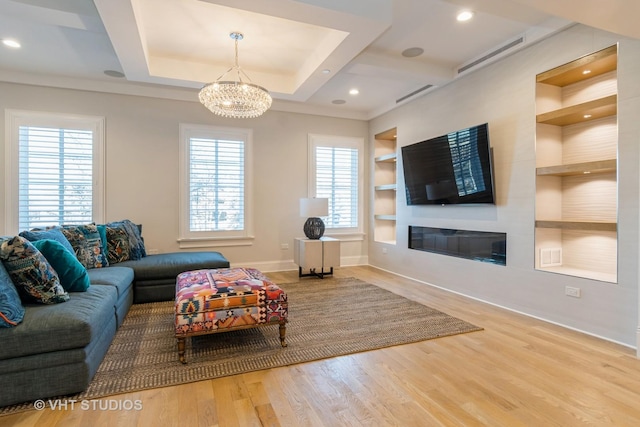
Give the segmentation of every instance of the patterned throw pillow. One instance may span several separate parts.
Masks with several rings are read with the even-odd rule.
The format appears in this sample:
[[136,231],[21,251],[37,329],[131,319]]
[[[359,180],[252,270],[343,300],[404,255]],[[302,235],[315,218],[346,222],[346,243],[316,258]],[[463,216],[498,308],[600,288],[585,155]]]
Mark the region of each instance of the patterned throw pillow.
[[120,228],[126,231],[129,240],[130,250],[130,259],[135,260],[140,259],[146,256],[146,251],[143,239],[141,235],[140,230],[132,221],[125,219],[125,220],[113,222],[106,224],[109,227]]
[[54,240],[45,239],[31,242],[45,257],[54,269],[58,275],[62,286],[66,291],[73,292],[84,292],[90,287],[90,279],[86,269],[78,260],[74,254],[70,252],[60,243]]
[[110,264],[117,263],[131,259],[129,238],[127,233],[124,228],[107,226],[106,231],[108,251],[108,260]]
[[26,239],[20,236],[16,236],[9,240],[3,242],[0,246],[0,258],[24,301],[31,301],[49,304],[65,302],[69,299],[67,292],[62,288],[58,275],[42,254]]
[[25,313],[25,309],[21,301],[17,290],[5,268],[2,262],[0,262],[0,327],[12,327],[18,325],[23,319]]
[[50,227],[44,230],[40,229],[34,229],[27,231],[23,231],[18,234],[32,242],[44,239],[48,239],[55,240],[59,242],[72,253],[74,254],[74,250],[68,240],[63,233],[60,227],[56,226]]
[[102,249],[102,241],[96,224],[88,224],[86,225],[64,225],[61,230],[72,246],[78,260],[86,268],[99,268],[108,266],[108,260]]

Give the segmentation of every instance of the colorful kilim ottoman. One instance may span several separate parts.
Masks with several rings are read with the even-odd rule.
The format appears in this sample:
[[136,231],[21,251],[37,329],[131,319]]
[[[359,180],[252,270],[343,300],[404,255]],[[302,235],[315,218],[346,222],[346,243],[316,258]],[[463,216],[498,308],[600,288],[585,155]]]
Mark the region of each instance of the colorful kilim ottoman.
[[182,363],[186,363],[185,354],[185,339],[191,336],[208,334],[278,323],[281,345],[286,348],[285,338],[288,306],[286,293],[259,271],[255,269],[245,268],[226,268],[224,269],[209,269],[190,271],[179,274],[176,281],[175,318],[175,335],[178,341],[179,358]]

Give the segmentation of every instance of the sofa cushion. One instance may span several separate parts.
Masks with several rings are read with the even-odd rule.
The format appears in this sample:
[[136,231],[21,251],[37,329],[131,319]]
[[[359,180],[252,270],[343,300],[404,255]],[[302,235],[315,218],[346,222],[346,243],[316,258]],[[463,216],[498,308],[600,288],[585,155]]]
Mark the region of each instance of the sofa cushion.
[[129,240],[130,250],[130,260],[137,260],[146,256],[146,251],[143,239],[141,235],[140,228],[131,221],[126,219],[119,221],[111,222],[107,224],[107,227],[121,228],[126,232]]
[[92,285],[105,285],[114,287],[117,293],[118,300],[119,299],[128,292],[132,285],[134,278],[134,273],[131,268],[119,266],[110,266],[106,268],[88,270],[88,274],[90,278]]
[[122,266],[132,267],[135,272],[135,279],[136,283],[161,279],[168,279],[174,282],[177,275],[185,271],[207,268],[218,268],[229,267],[229,263],[227,259],[218,252],[176,252],[170,253],[149,255],[139,260],[133,261],[128,261],[118,264]]
[[68,250],[75,255],[74,249],[73,248],[69,241],[63,233],[60,227],[54,227],[44,230],[35,229],[28,231],[23,231],[18,234],[30,241],[35,241],[44,239],[48,239],[55,240],[61,243]]
[[87,269],[92,268],[99,268],[108,266],[108,260],[102,249],[102,241],[96,224],[87,224],[85,225],[66,225],[62,227],[62,232],[69,241],[78,259]]
[[26,301],[38,302],[46,304],[53,304],[68,301],[69,297],[67,293],[61,285],[58,275],[42,254],[26,239],[20,236],[16,236],[9,240],[3,241],[0,247],[0,258],[22,298]]
[[25,309],[21,301],[17,290],[5,268],[2,262],[0,262],[0,327],[10,327],[15,326],[21,322],[24,316]]
[[86,269],[78,260],[75,255],[58,242],[54,240],[45,239],[31,242],[45,257],[57,273],[60,279],[61,285],[67,291],[78,292],[86,291],[90,285],[90,280]]
[[114,307],[116,303],[116,292],[114,287],[97,285],[89,288],[86,292],[72,293],[72,297],[65,304],[51,305],[28,304],[23,322],[18,327],[1,330],[0,360],[50,352],[85,347],[94,339],[101,335],[103,328],[115,318]]

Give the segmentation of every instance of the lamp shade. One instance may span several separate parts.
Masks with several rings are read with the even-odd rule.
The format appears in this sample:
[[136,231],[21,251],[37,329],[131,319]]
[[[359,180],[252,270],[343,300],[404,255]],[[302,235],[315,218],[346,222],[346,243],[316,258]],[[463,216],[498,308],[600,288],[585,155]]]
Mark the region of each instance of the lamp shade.
[[322,217],[328,215],[328,198],[301,198],[300,201],[300,217]]

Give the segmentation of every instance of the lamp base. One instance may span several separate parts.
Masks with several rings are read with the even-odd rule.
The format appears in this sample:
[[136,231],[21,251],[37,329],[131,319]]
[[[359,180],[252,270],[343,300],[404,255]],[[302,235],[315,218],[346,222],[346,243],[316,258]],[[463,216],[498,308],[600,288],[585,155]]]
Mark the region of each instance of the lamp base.
[[311,217],[306,220],[303,228],[305,235],[308,239],[316,240],[321,238],[323,235],[325,230],[325,226],[321,218],[317,217]]

